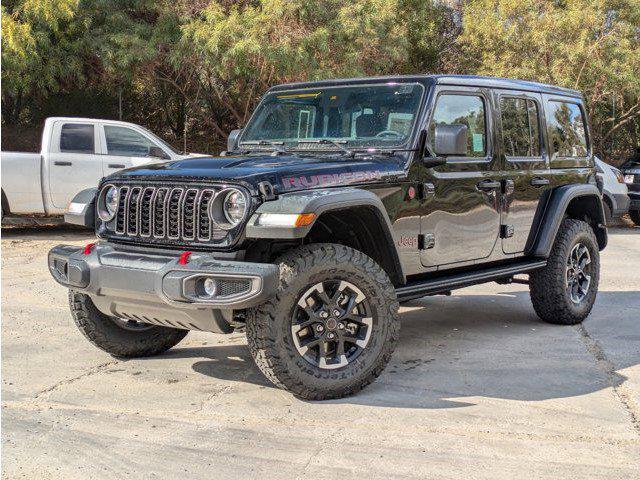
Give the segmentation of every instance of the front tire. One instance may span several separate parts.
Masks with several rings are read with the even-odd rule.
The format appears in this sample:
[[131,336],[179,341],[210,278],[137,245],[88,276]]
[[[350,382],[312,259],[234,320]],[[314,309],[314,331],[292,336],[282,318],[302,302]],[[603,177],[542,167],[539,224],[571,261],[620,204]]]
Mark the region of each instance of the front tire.
[[92,344],[113,356],[125,358],[136,357],[146,357],[159,354],[171,348],[177,344],[187,335],[188,331],[174,328],[145,324],[118,319],[104,314],[97,309],[88,295],[69,290],[69,302],[72,315],[77,327]]
[[280,283],[277,295],[262,305],[247,312],[247,338],[250,351],[259,368],[276,386],[283,388],[304,399],[319,400],[344,397],[355,393],[374,381],[381,373],[389,361],[399,338],[398,304],[394,288],[387,274],[376,262],[363,253],[345,246],[333,244],[316,244],[298,248],[280,257]]
[[633,221],[635,225],[640,226],[640,210],[630,210],[629,213],[629,215],[632,221]]
[[581,323],[590,313],[596,298],[599,280],[599,249],[595,235],[590,225],[583,221],[567,218],[562,223],[557,234],[551,254],[545,268],[530,273],[530,294],[534,309],[540,318],[548,323],[570,325]]

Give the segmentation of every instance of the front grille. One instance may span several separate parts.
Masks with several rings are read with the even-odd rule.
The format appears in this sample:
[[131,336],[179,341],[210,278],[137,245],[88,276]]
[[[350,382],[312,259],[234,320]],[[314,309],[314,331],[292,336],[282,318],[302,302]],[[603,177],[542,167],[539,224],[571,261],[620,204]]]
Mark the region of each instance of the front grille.
[[216,242],[225,238],[228,232],[211,224],[208,212],[209,204],[215,196],[219,188],[215,187],[201,187],[185,186],[175,187],[132,185],[119,186],[119,209],[109,229],[118,237],[141,240],[148,239],[162,243]]

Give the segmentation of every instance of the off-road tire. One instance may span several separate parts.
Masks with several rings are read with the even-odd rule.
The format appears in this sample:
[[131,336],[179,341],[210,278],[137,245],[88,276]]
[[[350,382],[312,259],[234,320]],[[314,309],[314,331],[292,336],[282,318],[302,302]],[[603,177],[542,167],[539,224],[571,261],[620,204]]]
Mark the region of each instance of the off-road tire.
[[132,357],[146,357],[159,354],[178,344],[186,335],[188,331],[169,327],[155,326],[139,331],[122,328],[108,316],[104,314],[97,309],[88,295],[69,290],[69,302],[72,315],[77,327],[92,344],[113,356],[125,358]]
[[630,210],[629,213],[629,215],[632,221],[633,221],[635,225],[640,226],[640,210]]
[[[319,400],[344,397],[354,394],[375,380],[381,373],[389,361],[398,341],[400,325],[398,317],[398,303],[394,288],[386,272],[372,259],[360,251],[338,244],[314,244],[297,248],[283,255],[277,262],[280,266],[280,283],[277,293],[271,300],[247,312],[247,338],[250,351],[257,365],[266,377],[277,386],[291,392],[297,397],[310,400]],[[331,370],[319,368],[306,361],[295,348],[291,332],[292,316],[296,303],[305,290],[316,283],[334,279],[347,280],[362,290],[370,303],[375,320],[369,343],[359,356],[343,367]]]
[[[593,306],[597,294],[599,279],[599,249],[595,235],[590,225],[584,221],[567,218],[562,222],[558,232],[546,267],[535,271],[530,274],[530,295],[534,309],[539,317],[546,322],[554,324],[569,325],[579,324],[588,316]],[[566,286],[566,275],[567,261],[571,251],[577,243],[582,243],[589,251],[593,267],[591,276],[592,280],[585,298],[578,305],[572,302]]]

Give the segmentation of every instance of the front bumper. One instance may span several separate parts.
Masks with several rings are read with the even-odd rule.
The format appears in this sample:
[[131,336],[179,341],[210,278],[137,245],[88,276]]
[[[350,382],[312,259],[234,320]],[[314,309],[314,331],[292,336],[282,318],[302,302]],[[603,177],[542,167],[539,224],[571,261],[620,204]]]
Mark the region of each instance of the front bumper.
[[640,192],[631,192],[631,190],[628,194],[630,201],[629,206],[629,210],[640,210]]
[[[179,328],[228,333],[231,329],[229,322],[233,310],[257,306],[276,293],[279,271],[277,265],[224,260],[207,253],[192,253],[185,264],[179,264],[179,254],[165,254],[130,252],[118,250],[108,243],[99,243],[87,251],[83,247],[59,245],[50,250],[48,258],[49,270],[56,281],[67,288],[90,295],[97,308],[105,314],[142,322]],[[211,296],[205,295],[202,284],[207,277],[215,281],[215,293]]]

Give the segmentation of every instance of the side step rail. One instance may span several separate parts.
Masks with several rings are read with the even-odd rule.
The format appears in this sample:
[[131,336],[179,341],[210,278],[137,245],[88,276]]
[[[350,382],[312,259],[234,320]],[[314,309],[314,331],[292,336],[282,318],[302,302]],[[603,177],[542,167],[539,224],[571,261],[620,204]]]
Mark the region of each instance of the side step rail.
[[532,260],[523,261],[512,264],[486,268],[482,270],[478,270],[442,276],[430,279],[423,280],[411,283],[396,289],[398,300],[402,302],[430,295],[447,292],[451,290],[496,280],[508,278],[516,274],[524,273],[545,267],[547,263],[547,259],[536,259]]

